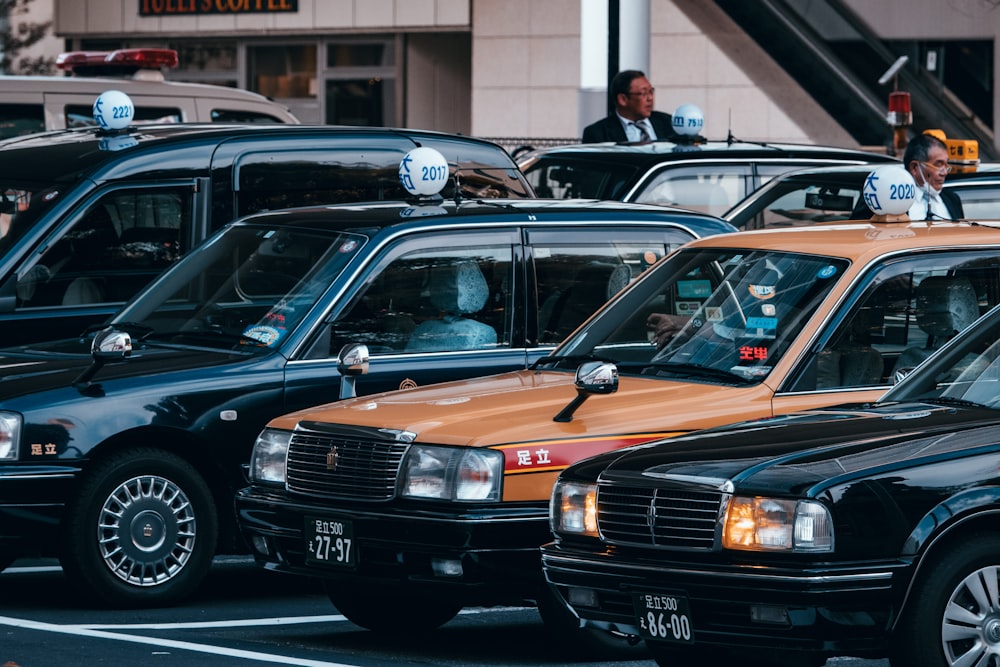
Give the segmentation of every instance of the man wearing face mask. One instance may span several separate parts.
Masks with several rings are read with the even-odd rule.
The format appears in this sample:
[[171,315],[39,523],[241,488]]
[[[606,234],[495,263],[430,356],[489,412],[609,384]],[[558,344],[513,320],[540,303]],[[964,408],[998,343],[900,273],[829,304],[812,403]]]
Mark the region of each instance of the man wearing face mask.
[[[964,218],[964,212],[960,198],[955,193],[942,190],[947,175],[951,170],[948,160],[948,151],[945,143],[932,134],[925,133],[916,136],[909,141],[904,152],[902,163],[913,178],[916,185],[916,195],[908,213],[911,220],[958,220]],[[861,197],[852,217],[859,219],[869,219],[872,214]]]

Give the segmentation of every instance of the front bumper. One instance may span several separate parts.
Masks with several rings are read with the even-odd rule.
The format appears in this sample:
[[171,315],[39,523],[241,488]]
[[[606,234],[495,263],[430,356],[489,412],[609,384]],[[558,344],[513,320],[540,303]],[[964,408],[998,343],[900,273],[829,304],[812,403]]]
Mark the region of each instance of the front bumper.
[[75,485],[79,471],[79,467],[63,466],[32,466],[10,465],[0,467],[0,544],[4,549],[27,545],[47,551],[58,539],[58,527],[63,517],[66,501]]
[[891,623],[895,620],[912,565],[903,561],[848,563],[809,568],[727,564],[706,559],[699,561],[696,554],[660,553],[633,555],[568,548],[552,543],[542,547],[543,570],[548,583],[586,625],[640,636],[633,593],[679,595],[689,602],[694,646],[784,652],[798,656],[829,657],[843,655],[884,656]]
[[[405,507],[379,503],[319,504],[251,488],[238,491],[235,502],[240,527],[259,565],[272,570],[299,574],[373,588],[405,586],[456,599],[467,605],[518,604],[535,599],[545,588],[538,547],[550,539],[547,506],[509,503],[481,508],[450,509],[441,504],[407,503]],[[357,567],[322,566],[306,562],[305,523],[312,518],[351,522],[357,557]]]

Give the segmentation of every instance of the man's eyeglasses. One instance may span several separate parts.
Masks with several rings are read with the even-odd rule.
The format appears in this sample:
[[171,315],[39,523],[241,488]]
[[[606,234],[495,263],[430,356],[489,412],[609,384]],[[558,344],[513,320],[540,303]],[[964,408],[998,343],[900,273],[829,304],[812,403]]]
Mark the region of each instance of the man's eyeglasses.
[[626,93],[626,95],[630,96],[653,97],[655,93],[655,88],[651,88],[647,90],[637,91],[631,91]]
[[925,162],[920,161],[919,163],[927,168],[940,174],[948,174],[952,170],[952,166],[947,163],[941,163],[937,162],[933,163]]

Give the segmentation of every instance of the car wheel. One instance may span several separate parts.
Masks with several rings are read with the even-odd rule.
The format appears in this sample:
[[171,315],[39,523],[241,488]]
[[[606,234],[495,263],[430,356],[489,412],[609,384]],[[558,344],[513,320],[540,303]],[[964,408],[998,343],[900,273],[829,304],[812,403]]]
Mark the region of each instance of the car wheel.
[[136,449],[116,454],[96,464],[83,481],[79,494],[67,511],[65,541],[60,559],[65,572],[89,596],[117,606],[158,606],[185,598],[200,584],[209,570],[217,541],[218,521],[215,504],[206,483],[191,465],[175,455],[155,449]]
[[648,655],[646,649],[639,639],[597,628],[581,628],[578,619],[554,592],[548,591],[541,594],[537,601],[538,610],[546,627],[562,645],[562,650],[572,657],[582,660],[628,660],[645,659]]
[[928,667],[966,665],[1000,665],[1000,537],[980,536],[965,540],[937,558],[920,576],[909,596],[911,603],[903,612],[892,640],[890,663],[895,667],[918,664]]
[[464,605],[452,600],[408,592],[402,587],[395,588],[357,587],[326,580],[324,584],[330,600],[340,613],[354,624],[375,632],[398,635],[417,633],[436,629],[454,618]]

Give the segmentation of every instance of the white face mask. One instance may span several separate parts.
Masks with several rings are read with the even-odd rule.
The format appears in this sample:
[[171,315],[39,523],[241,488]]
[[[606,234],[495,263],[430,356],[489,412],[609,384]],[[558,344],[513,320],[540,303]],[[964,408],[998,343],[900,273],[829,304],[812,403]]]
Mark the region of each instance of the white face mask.
[[920,167],[923,184],[918,186],[917,187],[926,192],[932,196],[936,196],[940,194],[941,190],[933,187],[927,177],[926,171],[928,168],[921,162]]

